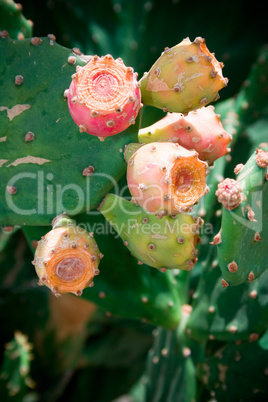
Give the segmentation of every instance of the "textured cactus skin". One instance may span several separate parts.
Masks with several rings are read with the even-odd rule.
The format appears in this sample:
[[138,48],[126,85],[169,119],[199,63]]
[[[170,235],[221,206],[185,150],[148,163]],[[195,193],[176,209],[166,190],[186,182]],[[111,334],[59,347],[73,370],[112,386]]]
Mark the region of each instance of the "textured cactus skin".
[[[75,57],[76,64],[84,65],[84,61],[69,50],[60,46],[47,37],[37,46],[32,45],[30,40],[16,41],[0,38],[0,51],[2,55],[0,62],[0,72],[4,82],[0,89],[0,136],[1,140],[0,173],[1,188],[0,197],[0,224],[7,226],[14,225],[49,225],[54,217],[66,211],[71,216],[97,207],[105,195],[123,175],[126,169],[123,153],[126,144],[136,139],[139,121],[124,132],[101,143],[98,138],[80,132],[69,113],[66,100],[63,95],[64,91],[70,84],[71,76],[75,71],[75,65],[68,63],[68,56]],[[6,191],[6,185],[16,180],[17,193],[12,196]],[[15,85],[13,78],[19,73],[25,78],[21,86]],[[89,176],[83,175],[84,169],[93,165],[94,173]],[[33,141],[25,141],[25,134],[30,131],[36,136]],[[22,113],[17,115],[19,109],[11,109],[16,105],[27,105]],[[7,65],[5,61],[12,57],[12,63]],[[38,183],[42,188],[48,191],[39,192]],[[113,161],[109,159],[109,154],[113,154]],[[51,93],[47,102],[47,93]],[[13,79],[7,79],[8,74]],[[11,113],[8,119],[7,112]],[[15,113],[14,117],[10,109]]]
[[267,270],[258,278],[251,283],[246,283],[239,286],[230,286],[223,289],[222,282],[222,278],[217,261],[216,250],[213,250],[203,264],[203,271],[195,293],[195,298],[192,305],[193,309],[186,325],[188,335],[192,338],[199,342],[205,342],[209,340],[215,340],[228,342],[241,341],[250,341],[253,333],[259,335],[267,328],[267,317],[268,309],[267,304],[268,274]]
[[[267,211],[268,195],[268,186],[266,178],[267,171],[266,167],[259,167],[256,161],[258,155],[255,151],[237,176],[237,181],[242,189],[244,200],[238,207],[233,210],[223,209],[221,231],[221,242],[217,245],[219,262],[224,280],[231,285],[236,285],[247,282],[259,277],[267,268],[265,256],[265,251],[268,239]],[[234,268],[228,264],[235,263]]]
[[149,212],[157,214],[160,216],[164,214],[173,215],[190,209],[207,191],[206,182],[206,173],[207,163],[198,159],[196,152],[187,150],[177,144],[173,144],[168,142],[155,142],[143,146],[136,151],[128,161],[127,176],[129,191],[139,205]]
[[160,141],[171,141],[179,144],[189,150],[193,149],[197,151],[200,159],[206,161],[211,165],[217,159],[223,156],[227,153],[227,147],[232,137],[225,131],[218,115],[215,114],[214,107],[210,105],[190,112],[186,115],[179,113],[170,113],[159,121],[148,127],[139,130],[138,139],[140,143],[146,143]]
[[126,200],[112,194],[108,194],[100,207],[100,211],[120,236],[129,250],[139,261],[164,272],[168,269],[177,269],[188,270],[192,269],[196,261],[195,252],[195,248],[198,239],[199,219],[196,223],[192,216],[185,214],[180,214],[173,218],[166,216],[159,220],[154,214],[149,214],[141,208]]
[[68,106],[72,117],[79,127],[80,131],[105,138],[119,133],[127,129],[130,125],[134,124],[140,108],[141,95],[136,76],[132,68],[127,68],[124,64],[122,60],[114,60],[110,54],[99,58],[94,56],[90,58],[87,64],[83,67],[78,66],[76,74],[73,75],[72,82],[68,91]]
[[0,392],[1,400],[5,401],[12,397],[12,400],[21,401],[25,394],[28,387],[32,388],[34,387],[34,383],[30,376],[30,367],[33,356],[31,352],[33,346],[28,341],[28,337],[18,331],[14,335],[14,339],[5,346],[4,358],[0,374]]
[[28,37],[31,37],[32,33],[32,23],[25,18],[22,13],[22,6],[16,3],[11,0],[0,0],[0,31],[6,30],[11,38],[15,39],[19,39],[21,40]]
[[216,351],[212,351],[211,355],[207,357],[203,363],[198,364],[197,369],[198,377],[209,391],[212,392],[216,399],[220,401],[226,400],[234,402],[238,400],[248,401],[257,400],[264,400],[268,390],[267,384],[268,348],[268,335],[267,330],[257,342],[240,342],[238,343],[230,342],[224,345]]
[[[189,401],[196,400],[197,394],[197,386],[194,363],[191,355],[190,342],[184,332],[185,323],[187,319],[184,312],[183,318],[178,328],[172,332],[158,328],[155,332],[155,337],[153,346],[148,354],[147,363],[147,371],[148,379],[146,385],[146,396],[144,400],[148,402],[153,400],[158,402]],[[165,371],[165,376],[162,375]]]
[[[153,65],[148,73],[144,75],[140,81],[141,85],[142,101],[143,103],[163,109],[166,111],[184,113],[199,108],[208,104],[218,98],[218,91],[227,85],[228,80],[222,77],[222,64],[218,62],[214,56],[210,53],[205,44],[204,39],[200,38],[196,38],[192,43],[188,37],[180,43],[170,49],[168,47]],[[196,88],[201,89],[197,91]]]

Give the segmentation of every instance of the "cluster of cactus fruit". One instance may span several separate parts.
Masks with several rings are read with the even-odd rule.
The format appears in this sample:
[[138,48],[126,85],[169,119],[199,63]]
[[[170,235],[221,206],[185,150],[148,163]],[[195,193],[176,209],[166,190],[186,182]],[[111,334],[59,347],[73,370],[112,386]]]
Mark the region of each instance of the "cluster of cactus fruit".
[[[209,50],[203,38],[198,37],[192,42],[188,37],[174,47],[166,48],[149,70],[138,81],[138,74],[120,58],[115,59],[112,55],[84,55],[78,48],[68,49],[59,45],[54,35],[32,37],[32,24],[23,17],[20,6],[9,0],[0,1],[0,68],[0,225],[4,228],[0,234],[0,265],[4,291],[22,267],[9,271],[7,255],[14,248],[35,255],[31,259],[38,277],[34,280],[30,267],[26,270],[31,282],[45,287],[33,289],[46,297],[66,301],[67,310],[72,305],[85,312],[76,328],[78,337],[63,337],[70,363],[66,370],[74,371],[82,361],[97,358],[92,351],[85,352],[86,340],[94,329],[86,329],[89,321],[99,328],[100,320],[110,320],[114,316],[143,323],[139,334],[145,337],[153,330],[154,339],[140,345],[141,353],[149,350],[146,369],[132,393],[133,400],[139,402],[204,401],[208,394],[220,401],[252,400],[252,394],[267,395],[268,355],[268,311],[267,292],[268,286],[266,252],[268,241],[268,141],[267,130],[257,139],[256,119],[267,122],[268,51],[266,47],[250,73],[247,83],[234,99],[209,104],[219,100],[219,91],[227,86],[228,79],[223,77],[223,66]],[[32,347],[23,333],[16,332],[14,340],[7,345],[0,374],[0,391],[4,398],[13,396],[22,399],[37,382],[31,379]],[[236,161],[233,171],[228,170],[228,164],[247,128],[252,148],[249,160]],[[141,125],[146,109],[158,108],[166,115],[149,125]],[[58,328],[50,319],[36,354],[43,355],[40,351]],[[242,369],[247,382],[247,391],[232,393],[237,381],[243,386],[240,373]],[[257,379],[251,379],[251,365],[261,372]],[[201,398],[200,383],[206,393]],[[62,345],[59,353],[66,353]],[[97,304],[101,312],[95,313]],[[259,364],[254,357],[260,356]]]

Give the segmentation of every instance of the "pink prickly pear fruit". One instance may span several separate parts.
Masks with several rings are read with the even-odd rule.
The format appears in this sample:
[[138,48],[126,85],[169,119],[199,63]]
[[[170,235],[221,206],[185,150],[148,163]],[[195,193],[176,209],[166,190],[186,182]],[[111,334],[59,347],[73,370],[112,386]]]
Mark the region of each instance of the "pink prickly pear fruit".
[[66,216],[60,214],[53,222],[53,229],[46,234],[38,243],[35,254],[33,263],[35,266],[36,272],[40,280],[38,284],[47,286],[57,297],[64,293],[72,293],[80,297],[85,287],[91,287],[94,285],[93,280],[95,276],[99,274],[98,266],[100,261],[100,253],[96,242],[92,236],[86,230],[76,226],[72,220]]
[[219,117],[219,115],[215,114],[213,106],[207,106],[190,112],[186,115],[179,113],[169,113],[164,118],[150,126],[139,130],[139,134],[138,138],[140,143],[145,143],[161,141],[170,141],[179,144],[189,150],[193,149],[197,151],[201,160],[207,161],[210,166],[214,161],[227,153],[228,151],[227,147],[232,138],[224,129]]
[[199,160],[197,152],[193,150],[188,150],[176,143],[164,142],[155,142],[143,146],[136,151],[130,158],[128,162],[127,175],[128,187],[134,201],[147,211],[155,214],[160,218],[165,215],[176,215],[176,214],[189,211],[194,204],[198,202],[201,197],[209,191],[206,185],[206,172],[208,165],[206,162]]
[[94,56],[90,58],[87,64],[83,67],[78,66],[76,72],[72,77],[72,81],[67,94],[69,111],[74,121],[79,127],[80,132],[85,132],[100,137],[106,137],[115,135],[127,129],[130,125],[135,124],[135,120],[141,106],[141,95],[139,85],[137,81],[137,73],[134,72],[132,67],[126,67],[121,58],[115,60],[110,54],[102,57]]
[[192,43],[189,38],[184,39],[181,43],[171,48],[166,48],[158,60],[154,63],[149,72],[144,75],[140,81],[141,85],[142,101],[143,103],[163,109],[164,111],[185,113],[206,105],[218,99],[218,91],[227,85],[228,79],[223,77],[222,72],[223,63],[218,62],[214,54],[209,51],[203,38],[197,37]]

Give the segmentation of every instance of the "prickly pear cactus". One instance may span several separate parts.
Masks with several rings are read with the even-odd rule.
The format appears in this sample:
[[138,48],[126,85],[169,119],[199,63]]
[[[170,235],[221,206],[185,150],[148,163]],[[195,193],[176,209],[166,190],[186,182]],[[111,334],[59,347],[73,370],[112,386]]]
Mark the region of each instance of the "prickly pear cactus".
[[[86,61],[78,55],[56,43],[54,35],[47,38],[34,38],[21,41],[13,41],[8,38],[0,38],[0,75],[7,77],[0,89],[0,134],[1,142],[0,167],[1,171],[0,222],[3,226],[18,225],[49,225],[55,216],[65,212],[72,216],[97,207],[105,195],[123,175],[126,169],[123,154],[124,146],[136,138],[138,121],[123,133],[108,139],[104,142],[84,132],[80,133],[79,129],[70,116],[64,92],[69,86],[77,65],[84,65]],[[12,63],[6,63],[10,58]],[[112,161],[108,156],[113,155]]]
[[[84,0],[23,2],[26,18],[22,14],[22,7],[11,0],[0,0],[0,226],[0,299],[1,343],[9,347],[1,357],[0,400],[29,401],[109,402],[124,395],[134,402],[173,402],[238,401],[267,400],[267,274],[266,264],[267,234],[266,223],[268,147],[267,114],[268,47],[261,48],[268,38],[260,28],[265,25],[265,12],[256,19],[240,0],[236,3],[227,0],[224,19],[215,18],[215,4],[189,6],[187,2],[173,2],[110,0],[90,2]],[[193,38],[199,32],[207,38],[183,39],[187,35]],[[242,8],[249,18],[244,20]],[[217,52],[212,54],[206,44]]]

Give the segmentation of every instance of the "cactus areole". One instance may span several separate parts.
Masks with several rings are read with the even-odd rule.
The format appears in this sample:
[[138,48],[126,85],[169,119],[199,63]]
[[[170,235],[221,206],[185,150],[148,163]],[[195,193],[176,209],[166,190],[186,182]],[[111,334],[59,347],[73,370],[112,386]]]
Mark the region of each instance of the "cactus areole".
[[121,58],[114,60],[110,54],[102,57],[92,56],[84,67],[78,66],[76,72],[72,77],[72,81],[68,91],[68,104],[69,110],[73,119],[78,126],[80,132],[85,132],[100,137],[108,137],[119,133],[127,129],[130,125],[135,124],[135,120],[141,106],[140,100],[141,100],[139,85],[137,81],[137,73],[134,72],[132,67],[126,67]]

